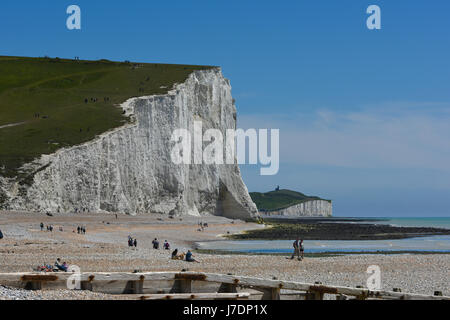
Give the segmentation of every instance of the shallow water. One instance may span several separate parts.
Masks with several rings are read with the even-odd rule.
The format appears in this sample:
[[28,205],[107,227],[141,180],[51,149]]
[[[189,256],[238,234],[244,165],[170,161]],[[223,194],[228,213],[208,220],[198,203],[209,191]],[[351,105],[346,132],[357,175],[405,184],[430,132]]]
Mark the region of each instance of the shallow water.
[[[450,252],[450,236],[447,235],[443,236],[419,237],[415,238],[391,240],[304,240],[305,253],[338,252],[365,252],[388,251],[421,251],[444,252]],[[288,253],[292,252],[292,243],[294,240],[228,240],[224,241],[199,242],[198,247],[202,249],[231,251],[253,253]],[[383,218],[382,220],[368,223],[384,224],[389,224],[397,226],[418,227],[433,227],[446,228],[450,229],[450,218]],[[367,223],[369,222],[351,222],[354,223]]]
[[450,217],[433,217],[429,218],[417,217],[406,217],[404,218],[387,218],[380,221],[374,221],[373,224],[387,224],[395,226],[406,227],[428,227],[443,228],[450,229]]
[[[450,252],[450,236],[435,236],[431,237],[392,240],[329,240],[325,241],[317,240],[304,240],[305,252],[309,253],[332,252],[362,252],[391,251],[421,251]],[[198,242],[199,249],[221,250],[242,252],[255,253],[287,253],[292,252],[292,242],[295,240],[246,240],[242,241],[226,241]]]

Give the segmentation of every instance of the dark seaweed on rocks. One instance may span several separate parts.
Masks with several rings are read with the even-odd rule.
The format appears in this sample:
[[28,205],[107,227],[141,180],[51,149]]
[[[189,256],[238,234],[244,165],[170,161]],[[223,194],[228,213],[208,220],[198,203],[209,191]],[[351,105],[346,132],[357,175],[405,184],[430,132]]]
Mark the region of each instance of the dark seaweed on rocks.
[[263,229],[251,230],[241,234],[230,235],[229,238],[239,240],[247,239],[276,240],[289,240],[297,238],[308,240],[377,240],[398,239],[429,236],[436,235],[450,235],[450,229],[423,227],[398,227],[385,224],[358,223],[334,222],[326,222],[326,219],[274,219],[270,221],[265,220],[269,227]]

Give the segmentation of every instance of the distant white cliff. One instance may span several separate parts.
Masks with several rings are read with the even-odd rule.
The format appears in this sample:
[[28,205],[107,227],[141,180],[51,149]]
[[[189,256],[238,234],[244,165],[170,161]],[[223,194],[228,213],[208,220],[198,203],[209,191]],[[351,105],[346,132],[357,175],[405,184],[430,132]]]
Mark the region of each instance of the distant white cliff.
[[331,201],[325,200],[311,200],[305,202],[294,205],[286,208],[273,211],[261,212],[263,214],[267,216],[276,216],[299,217],[332,217],[332,205]]
[[64,213],[80,211],[137,214],[157,213],[176,215],[199,215],[210,214],[243,219],[258,216],[257,210],[240,175],[238,164],[210,165],[176,165],[171,160],[171,146],[175,143],[169,140],[174,129],[185,128],[193,134],[193,121],[203,121],[203,131],[212,128],[220,129],[224,136],[227,129],[236,129],[236,110],[231,94],[231,87],[229,81],[223,77],[219,68],[193,72],[184,83],[176,85],[168,94],[133,98],[124,103],[121,107],[135,120],[123,126],[105,133],[91,141],[78,146],[62,149],[52,155],[46,155],[26,166],[36,171],[31,185],[25,187],[12,179],[0,178],[0,187],[3,194],[2,209],[13,210]]

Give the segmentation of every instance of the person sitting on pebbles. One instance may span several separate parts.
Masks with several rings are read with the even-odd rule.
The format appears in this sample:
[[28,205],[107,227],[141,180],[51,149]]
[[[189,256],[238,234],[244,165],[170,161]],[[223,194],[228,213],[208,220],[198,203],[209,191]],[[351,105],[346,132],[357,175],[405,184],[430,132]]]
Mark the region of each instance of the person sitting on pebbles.
[[185,254],[183,253],[178,254],[178,250],[177,248],[172,252],[171,257],[171,259],[174,260],[184,260]]
[[67,272],[68,267],[65,261],[62,265],[61,262],[60,258],[57,258],[56,262],[55,263],[55,268],[56,266],[57,270],[60,270],[66,272]]
[[191,262],[195,262],[199,263],[201,262],[193,258],[193,255],[191,251],[189,249],[188,252],[186,254],[186,261]]

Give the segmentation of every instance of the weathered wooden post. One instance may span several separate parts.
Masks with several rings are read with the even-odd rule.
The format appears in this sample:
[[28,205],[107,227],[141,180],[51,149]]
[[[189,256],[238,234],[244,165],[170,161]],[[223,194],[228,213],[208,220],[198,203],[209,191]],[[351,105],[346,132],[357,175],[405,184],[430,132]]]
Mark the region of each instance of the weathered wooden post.
[[263,300],[280,300],[280,288],[264,288],[266,289],[262,289],[263,294],[262,299]]
[[[236,283],[230,284],[232,283],[221,283],[220,287],[219,288],[218,293],[237,293],[237,287]],[[227,275],[232,275],[232,273],[227,273]]]
[[309,291],[306,293],[305,298],[307,300],[323,300],[324,296],[324,293],[322,289],[322,282],[318,281],[316,281],[314,286],[311,286]]
[[235,284],[225,283],[221,283],[221,284],[218,291],[220,293],[237,293],[237,286]]
[[25,283],[24,289],[29,290],[41,290],[43,286],[46,282],[51,282],[59,280],[57,275],[35,274],[31,274],[33,275],[25,275],[21,276],[20,280]]
[[178,281],[178,292],[181,293],[191,293],[192,291],[192,281],[187,279],[181,279],[176,281]]
[[42,289],[42,285],[41,281],[28,281],[30,282],[26,282],[24,288],[26,290],[40,290]]
[[[263,292],[262,300],[280,300],[280,292],[281,288],[280,287],[278,288],[265,288],[261,291]],[[277,277],[273,276],[272,279],[273,280],[277,280]]]
[[81,281],[80,286],[80,290],[86,290],[91,291],[93,290],[92,283],[88,281]]
[[[366,295],[362,294],[357,296],[356,295],[356,300],[365,300],[367,298]],[[357,285],[356,288],[361,289],[365,288],[361,285]]]
[[305,300],[323,300],[324,294],[320,292],[314,291],[308,291],[305,296]]
[[125,294],[142,294],[143,292],[143,283],[144,277],[142,276],[141,275],[140,280],[127,281],[124,291]]
[[171,293],[191,293],[192,291],[192,281],[196,280],[197,281],[205,281],[206,279],[205,275],[201,274],[194,274],[184,273],[183,268],[182,272],[175,275],[175,280],[174,285],[172,288]]
[[86,290],[93,291],[93,287],[92,282],[95,278],[95,276],[93,275],[89,275],[88,280],[89,281],[81,281],[80,285],[80,289],[82,290]]

